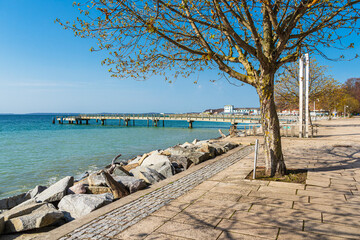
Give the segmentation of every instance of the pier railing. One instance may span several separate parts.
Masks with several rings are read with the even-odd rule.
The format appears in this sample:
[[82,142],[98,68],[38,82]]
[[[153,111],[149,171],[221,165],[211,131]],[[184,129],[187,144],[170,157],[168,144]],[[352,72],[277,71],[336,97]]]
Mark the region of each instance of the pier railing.
[[[60,123],[79,124],[83,124],[84,121],[87,125],[91,119],[92,120],[101,121],[102,125],[104,125],[106,120],[115,120],[124,121],[126,126],[128,126],[128,122],[132,120],[142,120],[153,121],[155,126],[157,126],[158,121],[173,120],[180,120],[189,122],[189,127],[192,127],[192,122],[197,121],[220,122],[227,122],[232,124],[245,123],[261,124],[261,117],[258,115],[243,115],[219,114],[215,115],[203,114],[81,114],[76,116],[60,116],[56,117],[56,121]],[[282,123],[291,123],[297,121],[297,117],[289,116],[281,117],[278,120]],[[55,123],[55,118],[52,122]]]

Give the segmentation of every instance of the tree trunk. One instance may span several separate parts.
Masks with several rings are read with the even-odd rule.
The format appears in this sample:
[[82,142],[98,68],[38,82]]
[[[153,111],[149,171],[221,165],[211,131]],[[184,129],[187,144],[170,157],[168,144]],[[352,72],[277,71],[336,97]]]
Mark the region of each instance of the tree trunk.
[[261,86],[257,87],[257,91],[259,96],[260,101],[261,119],[264,136],[265,144],[264,148],[265,152],[265,156],[267,163],[266,169],[268,174],[269,172],[272,177],[277,173],[282,175],[286,175],[286,167],[283,156],[282,151],[279,121],[274,100],[274,74],[266,74],[268,75],[262,76],[263,80]]

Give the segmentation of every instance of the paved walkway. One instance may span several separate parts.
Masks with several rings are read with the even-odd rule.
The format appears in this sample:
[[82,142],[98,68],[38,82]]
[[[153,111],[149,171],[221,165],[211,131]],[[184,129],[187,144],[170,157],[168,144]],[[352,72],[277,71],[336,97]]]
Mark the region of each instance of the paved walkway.
[[[247,153],[233,152],[218,161],[211,162],[206,166],[183,177],[171,184],[167,184],[143,197],[123,205],[119,202],[119,208],[110,211],[104,215],[98,216],[87,224],[69,232],[63,239],[215,239],[355,239],[360,239],[360,195],[358,190],[360,186],[360,119],[350,119],[324,122],[319,132],[320,136],[315,139],[283,139],[285,157],[288,168],[305,168],[309,170],[306,185],[289,183],[262,181],[251,181],[243,179],[252,169],[253,153],[241,159]],[[52,231],[54,238],[57,233],[66,231],[66,227]],[[264,161],[260,157],[260,164]]]

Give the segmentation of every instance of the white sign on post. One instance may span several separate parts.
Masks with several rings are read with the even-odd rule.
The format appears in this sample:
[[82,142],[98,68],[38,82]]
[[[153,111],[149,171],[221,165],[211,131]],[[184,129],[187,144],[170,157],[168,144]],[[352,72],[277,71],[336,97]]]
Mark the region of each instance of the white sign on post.
[[255,144],[255,148],[254,163],[253,178],[254,180],[256,177],[256,167],[257,163],[258,147],[258,142],[259,142],[257,138]]

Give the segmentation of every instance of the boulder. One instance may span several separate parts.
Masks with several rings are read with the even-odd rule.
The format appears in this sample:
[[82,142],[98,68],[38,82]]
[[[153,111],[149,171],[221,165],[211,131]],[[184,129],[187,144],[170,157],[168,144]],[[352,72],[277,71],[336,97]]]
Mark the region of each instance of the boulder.
[[200,147],[204,144],[209,143],[209,140],[200,140],[202,141],[198,141],[195,145],[196,147]]
[[194,144],[187,142],[184,143],[180,145],[180,146],[184,148],[193,148],[194,146]]
[[188,169],[192,162],[191,160],[186,157],[179,155],[171,155],[170,157],[169,155],[169,160],[173,163],[177,163],[180,167],[184,168],[184,170]]
[[52,204],[48,203],[40,203],[40,206],[34,209],[29,213],[25,215],[13,216],[5,222],[5,232],[9,233],[26,231],[29,230],[36,229],[52,225],[58,222],[64,218],[64,214],[60,211],[55,208]]
[[130,191],[128,192],[133,193],[139,190],[141,190],[147,187],[148,186],[144,179],[138,179],[132,176],[115,176],[114,179],[115,180],[118,182],[120,182],[125,185],[125,187]]
[[26,193],[22,193],[20,194],[6,198],[0,200],[0,209],[4,209],[5,210],[10,209],[24,202],[29,199],[30,199],[30,195],[27,195]]
[[84,194],[86,193],[86,189],[84,184],[77,184],[73,186],[68,189],[68,194]]
[[224,142],[223,146],[226,151],[228,151],[238,146],[238,144],[229,142]]
[[103,194],[93,195],[85,194],[67,195],[60,201],[58,206],[59,210],[63,211],[66,219],[68,221],[81,217],[103,206],[112,202],[113,201],[113,197],[111,193],[107,193]]
[[177,164],[179,163],[173,162],[171,163],[175,171],[175,174],[179,173],[185,170],[184,169],[182,166],[181,166]]
[[204,152],[194,151],[189,153],[185,156],[196,165],[200,163],[209,159],[210,159],[210,154],[208,152]]
[[131,164],[138,163],[142,156],[136,156],[138,157],[133,158],[128,161],[128,164]]
[[121,166],[117,166],[114,170],[112,174],[114,176],[130,176],[129,172],[122,167]]
[[139,166],[139,163],[132,163],[134,164],[130,164],[123,166],[123,170],[124,169],[129,172],[131,172],[129,171]]
[[209,153],[209,157],[212,158],[214,158],[216,155],[216,149],[212,146],[207,143],[203,143],[201,147],[202,148],[197,149],[198,152],[202,152]]
[[171,147],[163,151],[163,155],[172,155],[170,156],[177,155],[182,155],[188,152],[190,150],[185,149],[185,148],[178,145],[177,146]]
[[51,202],[60,201],[67,193],[67,191],[72,185],[73,187],[74,179],[72,176],[67,176],[54,184],[36,196],[34,199],[39,202]]
[[136,168],[131,170],[131,174],[132,172],[134,176],[139,179],[143,179],[146,182],[150,184],[153,184],[160,181],[165,179],[165,177],[161,174],[156,171],[156,170],[143,166],[140,166]]
[[192,143],[194,145],[198,143],[200,141],[198,139],[194,139]]
[[13,208],[1,214],[3,215],[5,223],[8,219],[14,218],[25,215],[30,214],[30,213],[46,204],[47,203],[36,203],[33,199],[32,202],[28,204],[24,205],[20,205]]
[[29,198],[33,198],[40,194],[42,192],[48,188],[45,186],[38,185],[33,189],[28,191],[28,192],[25,194],[29,196]]
[[225,150],[220,144],[213,142],[214,143],[210,143],[209,145],[214,148],[215,148],[215,155],[217,156],[222,154],[226,151]]
[[78,181],[74,182],[74,185],[80,184],[89,185],[88,177],[86,177]]
[[105,178],[98,172],[90,174],[88,178],[88,182],[90,186],[106,186]]
[[98,194],[111,193],[111,189],[109,187],[101,186],[87,186],[86,189],[86,193],[89,194]]
[[0,236],[4,230],[5,225],[4,218],[3,216],[0,216]]
[[125,186],[121,183],[118,182],[114,180],[112,176],[106,172],[101,172],[101,174],[104,178],[107,186],[110,188],[113,195],[114,199],[118,199],[126,196],[130,194],[129,193]]
[[168,178],[174,175],[174,170],[168,157],[164,155],[156,154],[151,154],[151,155],[144,159],[141,165],[142,166],[150,168],[157,171],[157,172],[161,174],[166,178]]

